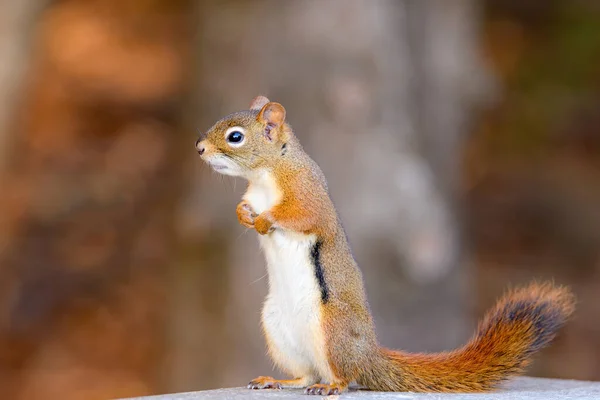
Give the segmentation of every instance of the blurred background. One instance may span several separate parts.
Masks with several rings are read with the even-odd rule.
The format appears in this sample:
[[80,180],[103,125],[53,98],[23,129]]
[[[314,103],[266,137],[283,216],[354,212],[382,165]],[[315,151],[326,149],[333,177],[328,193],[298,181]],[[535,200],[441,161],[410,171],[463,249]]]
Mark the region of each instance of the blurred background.
[[98,399],[242,385],[257,375],[274,375],[259,328],[260,305],[266,291],[265,267],[255,235],[238,225],[234,210],[246,184],[214,175],[200,161],[193,146],[198,135],[224,114],[248,107],[251,98],[261,93],[287,106],[289,120],[306,149],[322,167],[363,273],[382,344],[413,351],[440,351],[465,343],[483,313],[506,288],[542,278],[573,286],[579,300],[577,314],[550,347],[541,353],[528,373],[535,376],[600,380],[600,2],[592,0],[307,0],[303,1],[81,0],[1,0],[0,9],[0,399]]

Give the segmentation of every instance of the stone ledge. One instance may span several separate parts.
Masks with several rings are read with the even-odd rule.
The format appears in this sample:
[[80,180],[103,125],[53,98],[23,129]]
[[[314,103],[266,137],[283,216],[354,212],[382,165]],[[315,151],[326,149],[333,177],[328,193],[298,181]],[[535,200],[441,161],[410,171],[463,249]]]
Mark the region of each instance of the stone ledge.
[[[593,382],[522,377],[514,379],[507,383],[497,392],[481,394],[426,394],[378,392],[354,390],[345,393],[339,396],[327,396],[331,399],[341,398],[346,399],[398,399],[457,400],[461,399],[476,400],[498,400],[502,399],[509,400],[550,400],[559,399],[600,400],[600,382]],[[138,400],[201,400],[224,399],[296,399],[300,400],[317,399],[323,396],[306,396],[299,390],[251,390],[244,388],[229,388],[213,390],[152,396],[136,398]]]

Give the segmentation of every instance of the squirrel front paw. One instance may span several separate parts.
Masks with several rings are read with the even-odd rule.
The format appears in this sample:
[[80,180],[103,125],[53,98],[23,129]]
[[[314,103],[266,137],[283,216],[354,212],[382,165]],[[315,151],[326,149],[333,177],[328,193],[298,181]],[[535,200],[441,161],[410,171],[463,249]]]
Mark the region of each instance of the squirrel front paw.
[[273,222],[270,213],[267,212],[263,212],[255,218],[254,227],[259,234],[264,235],[273,232],[275,228],[273,225]]
[[248,202],[243,201],[238,204],[236,210],[239,223],[248,228],[254,228],[255,220],[258,215],[254,211]]

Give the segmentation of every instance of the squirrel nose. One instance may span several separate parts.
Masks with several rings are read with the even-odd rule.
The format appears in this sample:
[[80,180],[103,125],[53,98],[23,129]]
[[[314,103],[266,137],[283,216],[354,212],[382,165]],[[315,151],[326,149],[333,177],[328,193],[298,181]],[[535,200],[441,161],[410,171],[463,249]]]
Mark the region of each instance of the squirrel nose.
[[205,146],[201,143],[201,139],[198,139],[196,142],[195,146],[199,154],[202,155],[205,151]]

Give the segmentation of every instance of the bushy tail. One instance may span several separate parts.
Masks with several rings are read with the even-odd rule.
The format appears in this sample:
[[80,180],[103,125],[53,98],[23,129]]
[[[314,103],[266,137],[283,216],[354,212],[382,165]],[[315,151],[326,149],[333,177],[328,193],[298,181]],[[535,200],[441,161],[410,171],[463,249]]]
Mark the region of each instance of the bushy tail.
[[486,314],[473,338],[462,348],[449,352],[430,354],[411,354],[382,348],[374,363],[374,368],[361,378],[359,382],[374,390],[426,392],[479,392],[493,389],[501,382],[512,376],[522,373],[534,353],[549,343],[574,310],[574,297],[569,289],[552,285],[535,283],[526,287],[509,292]]

